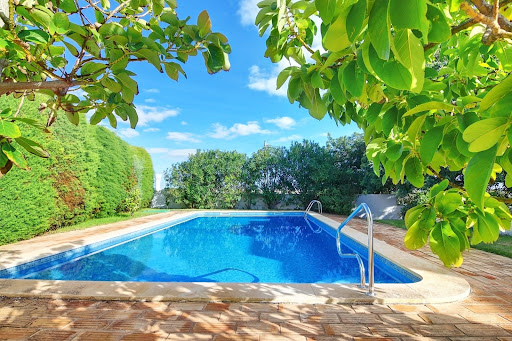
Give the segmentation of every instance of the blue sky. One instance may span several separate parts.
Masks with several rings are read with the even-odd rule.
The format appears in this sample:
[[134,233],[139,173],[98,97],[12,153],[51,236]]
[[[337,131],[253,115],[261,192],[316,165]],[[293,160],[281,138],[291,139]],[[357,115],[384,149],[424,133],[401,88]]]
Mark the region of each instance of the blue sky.
[[202,56],[192,57],[184,66],[188,79],[180,78],[178,82],[171,81],[165,74],[159,74],[153,66],[138,64],[130,68],[137,76],[140,94],[135,99],[140,122],[134,131],[126,123],[118,126],[117,133],[130,144],[146,148],[151,155],[156,175],[160,174],[174,163],[186,160],[189,154],[201,149],[235,150],[249,155],[263,147],[264,141],[275,146],[289,146],[292,141],[308,139],[324,144],[328,133],[335,137],[351,134],[359,129],[354,125],[339,127],[328,116],[321,121],[311,118],[306,110],[288,102],[285,86],[279,91],[275,91],[275,81],[280,69],[288,66],[287,60],[275,65],[264,57],[265,39],[260,37],[253,22],[257,12],[256,0],[226,0],[222,1],[204,0],[180,0],[177,14],[183,18],[189,15],[194,23],[199,13],[206,8],[211,17],[213,30],[227,35],[232,48],[230,56],[231,70],[213,75],[207,74]]

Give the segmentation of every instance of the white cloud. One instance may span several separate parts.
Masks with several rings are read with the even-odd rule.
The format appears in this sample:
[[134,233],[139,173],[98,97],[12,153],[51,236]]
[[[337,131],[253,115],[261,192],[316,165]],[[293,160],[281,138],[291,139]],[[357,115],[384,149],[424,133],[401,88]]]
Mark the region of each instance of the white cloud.
[[170,150],[167,148],[161,148],[157,147],[155,148],[147,148],[148,153],[153,154],[161,154],[166,153]]
[[149,103],[155,103],[156,101],[156,100],[152,98],[147,98],[149,99],[145,99],[144,102]]
[[125,138],[131,138],[136,137],[140,135],[139,132],[133,129],[129,128],[125,128],[123,129],[119,129],[118,132],[119,135]]
[[138,123],[139,126],[145,126],[149,124],[147,123],[154,122],[159,123],[170,117],[178,116],[179,112],[177,109],[171,109],[162,107],[158,107],[143,105],[138,105],[136,108],[139,120]]
[[276,140],[270,142],[276,143],[280,143],[293,141],[302,140],[303,138],[302,136],[294,134],[294,135],[289,136],[285,137],[282,137]]
[[231,127],[229,128],[218,123],[213,124],[214,132],[208,134],[208,136],[218,139],[232,139],[238,136],[246,136],[256,134],[268,134],[272,133],[268,130],[264,129],[263,130],[257,121],[250,121],[246,123],[248,124],[236,123]]
[[197,138],[195,134],[190,133],[172,132],[168,132],[167,136],[166,138],[173,141],[180,142],[189,142],[196,143],[201,142],[201,140]]
[[253,90],[266,92],[271,95],[276,96],[280,96],[287,97],[288,80],[284,83],[280,89],[276,89],[277,87],[277,77],[281,71],[287,67],[291,66],[295,66],[299,65],[296,62],[292,61],[291,62],[285,59],[282,59],[269,70],[262,70],[258,65],[254,65],[249,68],[249,82],[248,87]]
[[267,123],[271,123],[274,124],[280,128],[283,129],[288,130],[293,128],[297,123],[294,119],[290,117],[285,116],[283,117],[278,117],[274,119],[269,119],[264,121]]
[[181,121],[181,125],[185,126],[189,124],[185,121]]
[[148,89],[143,90],[148,93],[159,93],[160,91],[160,90],[155,88],[152,88]]
[[172,149],[166,148],[157,147],[153,148],[146,148],[147,152],[151,154],[166,154],[158,157],[169,159],[173,162],[179,162],[187,160],[189,156],[195,154],[197,150],[195,149]]
[[254,25],[255,20],[257,15],[259,11],[259,9],[256,5],[261,1],[259,0],[241,0],[239,8],[237,12],[240,16],[240,20],[242,24],[247,26]]
[[148,128],[143,130],[145,132],[157,132],[161,130],[158,128]]

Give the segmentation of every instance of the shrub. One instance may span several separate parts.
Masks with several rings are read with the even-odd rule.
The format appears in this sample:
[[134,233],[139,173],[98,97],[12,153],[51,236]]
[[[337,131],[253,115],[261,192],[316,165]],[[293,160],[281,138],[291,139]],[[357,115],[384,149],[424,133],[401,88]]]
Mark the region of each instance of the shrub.
[[[130,195],[137,182],[136,177],[135,155],[130,146],[104,127],[88,125],[85,121],[85,117],[81,117],[81,124],[74,126],[66,120],[58,120],[52,127],[52,134],[46,134],[26,127],[27,138],[35,138],[43,144],[50,154],[50,158],[44,159],[27,154],[27,158],[31,167],[30,171],[14,168],[0,180],[0,244],[10,243],[23,239],[27,239],[49,230],[81,222],[92,217],[103,217],[116,214],[123,209],[122,205]],[[23,117],[40,120],[37,101],[32,102],[26,101],[23,105],[22,113]],[[143,182],[142,188],[147,191],[147,178],[152,178],[153,170],[145,168],[152,162],[145,160],[141,170]],[[17,107],[17,101],[10,97],[1,97],[0,103]],[[138,151],[141,159],[145,153]]]

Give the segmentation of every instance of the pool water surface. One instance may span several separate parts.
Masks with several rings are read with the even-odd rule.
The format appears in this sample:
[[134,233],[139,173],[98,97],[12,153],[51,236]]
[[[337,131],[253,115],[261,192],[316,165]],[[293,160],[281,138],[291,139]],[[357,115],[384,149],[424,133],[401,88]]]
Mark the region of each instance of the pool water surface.
[[[359,268],[355,258],[340,258],[337,253],[333,230],[310,218],[313,229],[323,228],[322,233],[314,233],[301,215],[277,215],[273,216],[230,216],[198,217],[100,251],[44,269],[38,267],[35,272],[25,271],[22,278],[37,279],[104,281],[173,282],[305,283],[359,283]],[[377,256],[375,268],[375,282],[380,283],[408,283],[418,281],[416,277],[388,261],[380,261]],[[342,249],[344,253],[360,253],[367,269],[366,249],[347,237],[342,237]]]

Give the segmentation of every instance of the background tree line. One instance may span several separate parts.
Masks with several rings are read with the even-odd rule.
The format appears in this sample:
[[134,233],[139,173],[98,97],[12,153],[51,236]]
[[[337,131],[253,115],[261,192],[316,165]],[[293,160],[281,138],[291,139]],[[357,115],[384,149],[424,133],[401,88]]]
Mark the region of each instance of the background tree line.
[[[32,171],[15,168],[0,180],[0,245],[30,238],[49,230],[78,223],[94,217],[105,217],[114,215],[120,212],[132,212],[141,207],[148,207],[154,194],[153,185],[154,173],[150,156],[143,148],[130,146],[113,133],[104,127],[87,124],[84,119],[77,127],[66,120],[60,120],[51,127],[51,134],[34,129],[26,129],[28,138],[43,141],[51,157],[44,159],[31,154],[26,154]],[[22,106],[23,118],[36,120],[40,118],[37,106],[39,101],[27,102]],[[18,106],[18,100],[5,96],[0,98],[0,106]]]
[[246,208],[251,208],[260,197],[268,209],[275,209],[280,203],[304,208],[313,198],[322,201],[325,211],[343,214],[347,214],[352,210],[354,201],[359,194],[368,193],[393,193],[397,187],[388,181],[383,185],[374,172],[371,164],[366,157],[364,140],[362,134],[355,134],[351,136],[334,139],[329,136],[325,147],[312,141],[293,142],[289,148],[282,147],[266,146],[250,156],[233,151],[227,152],[216,150],[198,151],[186,161],[174,165],[165,172],[167,201],[179,203],[191,208],[219,208],[226,209],[235,208],[241,199],[246,203]]

